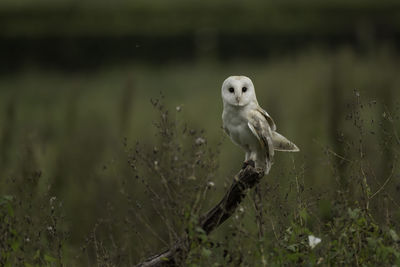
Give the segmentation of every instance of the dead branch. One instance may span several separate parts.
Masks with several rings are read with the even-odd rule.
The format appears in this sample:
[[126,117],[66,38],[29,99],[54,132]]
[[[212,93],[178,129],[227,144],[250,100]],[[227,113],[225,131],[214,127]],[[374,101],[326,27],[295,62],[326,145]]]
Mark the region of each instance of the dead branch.
[[[199,221],[199,226],[204,230],[207,235],[219,226],[233,214],[238,206],[246,195],[248,189],[250,189],[257,184],[264,175],[264,170],[255,170],[253,161],[249,164],[244,166],[236,176],[231,186],[222,199],[217,205],[201,217]],[[190,247],[190,241],[187,236],[176,242],[172,247],[165,251],[150,257],[143,262],[137,265],[142,267],[155,266],[175,266],[180,262],[184,261]]]

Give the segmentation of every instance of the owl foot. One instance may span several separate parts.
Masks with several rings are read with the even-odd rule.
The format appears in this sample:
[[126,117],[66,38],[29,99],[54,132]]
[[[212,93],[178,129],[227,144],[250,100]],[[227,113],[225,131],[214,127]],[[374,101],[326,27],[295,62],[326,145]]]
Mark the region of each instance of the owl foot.
[[242,169],[244,169],[249,165],[253,167],[254,169],[255,165],[255,162],[252,160],[246,160],[248,161],[244,161],[243,164]]

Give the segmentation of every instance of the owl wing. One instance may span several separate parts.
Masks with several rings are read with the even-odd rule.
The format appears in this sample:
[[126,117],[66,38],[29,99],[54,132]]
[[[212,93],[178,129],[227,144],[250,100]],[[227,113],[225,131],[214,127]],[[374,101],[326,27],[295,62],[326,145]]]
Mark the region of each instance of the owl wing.
[[269,124],[271,128],[272,131],[276,131],[276,125],[271,116],[263,109],[259,106],[257,106],[256,110],[263,115]]
[[[257,109],[251,112],[250,111],[250,115],[248,119],[248,126],[251,131],[256,137],[260,143],[261,146],[266,153],[268,160],[271,160],[274,154],[274,149],[272,137],[272,130],[270,124],[265,116],[266,115],[262,113]],[[264,111],[268,116],[270,118],[268,114]]]
[[298,152],[299,148],[292,142],[282,135],[277,132],[276,131],[276,126],[272,118],[271,117],[265,110],[258,106],[256,110],[262,114],[264,116],[271,128],[271,138],[274,149],[274,150],[278,151],[293,152]]

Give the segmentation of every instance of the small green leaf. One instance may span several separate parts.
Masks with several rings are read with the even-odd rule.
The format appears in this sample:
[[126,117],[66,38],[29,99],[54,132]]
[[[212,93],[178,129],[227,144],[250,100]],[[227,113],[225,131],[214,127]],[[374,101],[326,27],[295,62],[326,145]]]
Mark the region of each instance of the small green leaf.
[[308,215],[306,209],[304,209],[306,208],[302,209],[299,213],[301,217],[304,221],[307,221]]
[[201,227],[197,227],[195,228],[198,233],[205,234],[204,228],[203,230]]
[[4,195],[2,198],[8,201],[12,201],[14,197],[11,195]]
[[356,208],[353,210],[350,208],[348,208],[348,213],[351,219],[357,219],[359,216],[360,209]]
[[203,256],[207,257],[207,258],[211,256],[212,252],[212,251],[206,248],[203,248],[202,252]]
[[40,255],[40,250],[38,249],[35,254],[33,258],[34,260],[39,259]]
[[368,244],[371,248],[375,248],[377,244],[377,240],[373,238],[369,237],[366,238],[366,239],[368,243]]
[[17,239],[16,241],[14,241],[11,245],[12,248],[14,252],[18,251],[20,245]]
[[291,251],[294,252],[296,252],[297,248],[298,247],[294,244],[287,246],[286,248]]
[[55,258],[46,254],[44,256],[44,260],[47,262],[54,262],[57,260]]
[[10,203],[7,203],[7,207],[8,213],[11,217],[14,217],[14,211]]
[[400,239],[396,232],[394,231],[396,230],[390,229],[389,232],[390,235],[395,242],[399,241]]
[[3,195],[5,196],[0,196],[0,205],[11,202],[13,200],[13,196],[9,195]]

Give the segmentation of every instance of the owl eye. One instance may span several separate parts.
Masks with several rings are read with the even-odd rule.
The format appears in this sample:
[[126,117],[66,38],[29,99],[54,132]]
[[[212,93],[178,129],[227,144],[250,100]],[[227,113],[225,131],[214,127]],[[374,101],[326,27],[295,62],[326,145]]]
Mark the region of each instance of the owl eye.
[[242,92],[246,92],[247,91],[247,87],[243,87],[242,90]]
[[234,92],[234,88],[232,87],[231,87],[228,89],[230,93],[233,93]]

